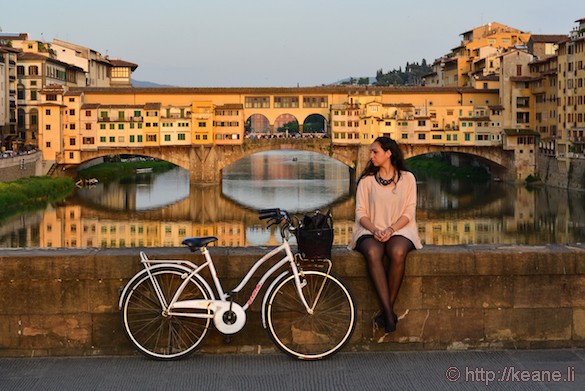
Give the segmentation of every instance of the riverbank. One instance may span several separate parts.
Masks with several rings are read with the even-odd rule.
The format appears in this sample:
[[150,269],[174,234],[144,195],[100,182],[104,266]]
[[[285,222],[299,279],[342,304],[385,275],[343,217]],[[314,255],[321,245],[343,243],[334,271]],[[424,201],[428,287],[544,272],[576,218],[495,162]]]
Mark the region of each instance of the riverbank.
[[439,179],[444,178],[465,179],[475,182],[482,182],[490,180],[490,174],[483,166],[465,165],[459,167],[452,165],[449,159],[442,156],[416,156],[407,160],[407,166],[414,174],[418,178],[435,178]]
[[54,178],[46,176],[35,176],[31,177],[23,178],[10,182],[4,182],[0,183],[0,221],[18,212],[43,208],[50,202],[67,197],[74,191],[75,185],[71,178],[62,177]]
[[138,161],[121,161],[107,162],[92,166],[78,171],[78,177],[83,180],[96,178],[100,182],[108,182],[112,180],[136,175],[139,172],[146,169],[152,169],[152,172],[164,172],[176,167],[173,163],[160,160],[142,160]]

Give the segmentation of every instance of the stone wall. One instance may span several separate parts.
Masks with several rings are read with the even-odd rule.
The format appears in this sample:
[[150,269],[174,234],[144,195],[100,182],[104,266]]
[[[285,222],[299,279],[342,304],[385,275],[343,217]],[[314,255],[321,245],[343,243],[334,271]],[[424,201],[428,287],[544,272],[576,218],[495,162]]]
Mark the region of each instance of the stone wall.
[[545,184],[550,186],[573,189],[584,190],[585,188],[585,159],[570,159],[566,161],[560,161],[553,157],[537,154],[537,169],[538,175]]
[[4,158],[0,158],[0,182],[7,182],[16,180],[22,178],[33,176],[43,175],[42,170],[42,155],[38,152],[33,152],[35,153],[24,155],[19,155],[12,157]]
[[[350,351],[443,349],[544,348],[585,347],[585,246],[428,246],[409,255],[405,280],[395,309],[400,318],[397,332],[385,336],[372,326],[372,319],[378,310],[377,301],[361,256],[342,248],[334,248],[334,269],[352,288],[359,309],[358,324],[353,339],[345,349]],[[119,290],[140,267],[137,249],[103,250],[54,250],[0,250],[0,356],[40,356],[136,354],[124,335],[117,306]],[[261,326],[260,311],[263,288],[248,314],[248,323],[228,344],[214,328],[199,351],[207,353],[257,353],[276,350],[267,333]],[[225,279],[224,289],[235,287],[247,269],[264,252],[263,247],[245,248],[212,248],[219,275]],[[151,258],[167,259],[178,258],[197,261],[200,256],[179,248],[145,249]],[[248,291],[240,293],[239,302],[246,302]]]

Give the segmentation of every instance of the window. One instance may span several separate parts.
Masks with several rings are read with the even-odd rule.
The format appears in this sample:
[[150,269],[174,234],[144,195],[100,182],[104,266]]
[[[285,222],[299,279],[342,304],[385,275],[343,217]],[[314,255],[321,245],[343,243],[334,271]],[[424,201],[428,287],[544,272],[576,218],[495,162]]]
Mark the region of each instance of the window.
[[157,140],[157,135],[155,134],[147,134],[146,137],[147,142],[156,142]]
[[51,148],[51,142],[46,142],[45,146],[46,144],[46,148]]
[[94,144],[95,140],[93,137],[85,137],[82,139],[82,143],[85,144]]
[[206,127],[206,122],[199,122],[198,125],[198,127]]
[[270,97],[266,96],[261,96],[259,97],[245,97],[245,107],[248,108],[270,108]]
[[85,112],[85,116],[88,117],[92,116],[91,115],[91,111],[90,110],[86,110]]
[[327,96],[305,96],[307,97],[303,97],[303,107],[306,108],[327,108],[328,106],[328,100]]
[[517,97],[516,101],[518,109],[519,108],[528,108],[529,106],[529,97]]
[[110,136],[109,138],[109,142],[111,143],[115,143],[115,136]]
[[45,129],[46,130],[51,130],[51,125],[50,124],[46,124]]
[[166,142],[170,142],[171,140],[171,135],[167,134],[165,134],[164,137],[164,141]]
[[178,139],[178,140],[183,141],[187,138],[186,137],[184,133],[180,133],[177,135]]
[[274,107],[277,108],[298,108],[299,106],[299,98],[296,96],[291,97],[283,96],[275,96],[274,99]]
[[129,137],[129,141],[132,143],[136,142],[135,141],[135,137],[134,135],[130,135]]
[[46,100],[49,101],[56,101],[57,99],[57,95],[55,94],[47,94],[46,96]]
[[113,67],[111,71],[111,77],[114,78],[129,78],[130,76],[130,72],[128,67]]
[[100,138],[100,142],[103,143],[107,142],[106,141],[106,137],[105,136],[101,136]]
[[92,128],[92,124],[90,123],[86,123],[85,125],[85,129],[87,130],[91,130]]
[[37,75],[39,74],[38,70],[38,66],[34,65],[31,65],[29,68],[29,75]]
[[104,123],[100,124],[100,130],[105,130],[106,128],[106,124],[102,124]]
[[37,100],[37,91],[34,90],[30,92],[31,98],[31,100]]

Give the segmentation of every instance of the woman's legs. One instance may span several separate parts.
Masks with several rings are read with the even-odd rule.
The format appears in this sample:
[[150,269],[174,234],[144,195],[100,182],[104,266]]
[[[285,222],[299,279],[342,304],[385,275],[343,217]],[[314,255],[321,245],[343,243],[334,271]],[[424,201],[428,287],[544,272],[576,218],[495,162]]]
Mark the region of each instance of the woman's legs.
[[[395,330],[396,326],[395,315],[393,309],[402,281],[404,274],[406,256],[414,247],[411,241],[401,236],[393,236],[385,243],[380,242],[372,237],[367,237],[360,240],[357,245],[356,250],[362,253],[367,262],[369,273],[378,296],[383,312],[383,316],[386,332],[391,332]],[[390,266],[387,273],[383,263],[384,254],[388,256],[390,260]]]
[[392,310],[396,301],[403,280],[405,269],[405,264],[408,253],[414,249],[413,243],[408,239],[402,236],[394,235],[385,244],[385,251],[390,261],[388,273],[389,299]]

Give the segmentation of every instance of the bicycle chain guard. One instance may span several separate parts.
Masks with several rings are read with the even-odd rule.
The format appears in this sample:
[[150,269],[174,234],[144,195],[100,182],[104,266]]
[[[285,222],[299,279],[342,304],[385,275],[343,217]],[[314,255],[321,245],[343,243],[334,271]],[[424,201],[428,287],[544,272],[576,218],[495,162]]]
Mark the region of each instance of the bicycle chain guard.
[[246,322],[246,313],[240,305],[234,302],[231,303],[231,310],[230,307],[230,303],[227,301],[225,306],[219,306],[214,313],[214,326],[223,334],[234,334],[242,329]]

